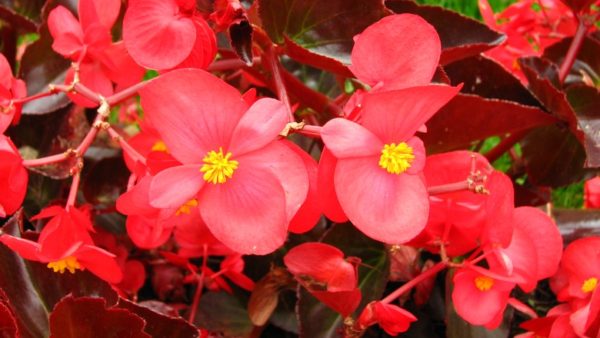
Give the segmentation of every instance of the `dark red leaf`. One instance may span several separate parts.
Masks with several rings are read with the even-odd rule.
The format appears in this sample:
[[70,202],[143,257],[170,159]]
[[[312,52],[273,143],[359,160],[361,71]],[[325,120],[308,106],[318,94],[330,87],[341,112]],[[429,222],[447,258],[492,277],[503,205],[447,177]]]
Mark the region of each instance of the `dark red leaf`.
[[600,167],[600,136],[598,132],[600,129],[600,92],[595,88],[581,84],[570,86],[566,91],[568,99],[577,116],[578,124],[585,135],[585,141],[584,146],[587,154],[586,167]]
[[589,7],[597,0],[560,0],[568,6],[575,12],[585,11]]
[[86,337],[90,338],[119,337],[142,338],[150,338],[151,336],[144,332],[145,321],[141,318],[128,310],[119,308],[108,308],[105,300],[101,298],[82,297],[76,298],[69,294],[61,300],[54,308],[50,316],[50,338],[77,338]]
[[11,0],[0,0],[0,19],[1,19],[7,22],[16,29],[27,32],[36,32],[40,21],[40,14],[42,7],[44,4],[44,0],[13,1]]
[[153,337],[170,338],[191,338],[198,337],[198,330],[182,318],[178,317],[168,316],[155,311],[147,307],[142,306],[121,298],[117,306],[127,310],[145,320],[146,324],[144,331]]
[[428,132],[422,136],[430,152],[446,151],[468,146],[474,141],[497,135],[502,135],[513,132],[525,130],[535,127],[555,123],[557,119],[535,107],[529,107],[510,101],[483,98],[478,96],[466,94],[459,94],[445,106],[427,123]]
[[9,304],[0,301],[0,337],[7,338],[19,338],[20,335],[16,319],[9,306]]
[[421,16],[436,28],[442,43],[442,52],[440,63],[444,65],[463,58],[477,55],[500,44],[504,41],[505,37],[501,34],[490,29],[485,25],[475,20],[443,8],[443,7],[419,5],[412,1],[408,0],[386,0],[385,5],[396,13],[413,13]]
[[[592,81],[593,84],[600,85],[600,58],[597,56],[600,55],[600,41],[589,36],[584,39],[572,68],[565,81],[567,85],[572,83]],[[564,58],[571,44],[572,38],[567,38],[547,48],[544,52],[543,57],[548,59],[558,65],[562,64]]]
[[225,292],[210,292],[203,295],[201,299],[198,313],[194,321],[195,324],[212,332],[216,333],[220,333],[226,337],[247,337],[254,327],[249,317],[245,307],[236,297]]
[[595,236],[600,236],[600,210],[582,210],[560,209],[554,209],[551,214],[555,220],[564,239],[565,245],[579,238]]
[[89,171],[85,172],[82,182],[82,188],[86,201],[95,205],[113,205],[118,197],[123,193],[127,184],[130,173],[125,165],[121,156],[117,157],[106,158],[91,164]]
[[383,4],[383,0],[331,0],[327,1],[313,0],[258,0],[260,18],[264,29],[274,42],[285,46],[288,55],[306,64],[336,72],[348,73],[344,66],[350,63],[350,54],[353,44],[352,38],[367,27],[387,14],[387,10]]

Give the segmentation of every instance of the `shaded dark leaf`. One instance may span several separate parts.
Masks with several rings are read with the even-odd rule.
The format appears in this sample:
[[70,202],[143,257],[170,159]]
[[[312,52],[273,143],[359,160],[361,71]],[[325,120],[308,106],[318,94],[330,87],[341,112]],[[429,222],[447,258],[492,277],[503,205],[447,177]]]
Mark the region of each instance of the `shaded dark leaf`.
[[515,202],[515,207],[524,206],[532,206],[543,205],[551,201],[551,189],[544,187],[540,187],[532,185],[526,182],[526,185],[514,184]]
[[[585,37],[570,72],[565,81],[566,84],[584,82],[588,79],[592,81],[595,85],[600,85],[600,58],[597,56],[600,55],[600,41],[596,40],[591,37]],[[543,57],[548,59],[558,65],[562,64],[565,55],[566,55],[572,41],[572,38],[567,38],[545,49]]]
[[350,53],[353,46],[353,37],[371,24],[377,21],[387,14],[387,10],[383,4],[383,0],[331,0],[327,1],[311,0],[259,0],[259,13],[263,27],[274,42],[285,46],[288,55],[304,63],[320,68],[336,72],[348,73],[344,66],[350,63]]
[[145,320],[146,324],[143,331],[147,333],[152,337],[171,338],[191,338],[198,337],[198,330],[182,318],[178,317],[168,316],[155,311],[147,307],[136,304],[125,299],[119,299],[118,307],[125,309]]
[[245,306],[233,295],[223,292],[211,292],[202,296],[197,315],[194,321],[195,324],[208,330],[214,333],[220,333],[228,337],[247,337],[254,327],[248,316]]
[[585,172],[583,166],[585,159],[585,151],[577,139],[568,129],[553,125],[537,128],[528,134],[521,142],[523,154],[523,159],[528,177],[534,184],[555,187],[569,184],[581,180]]
[[[363,265],[359,266],[359,281],[358,285],[362,294],[361,302],[355,314],[357,316],[368,303],[381,297],[388,281],[389,267],[389,259],[385,246],[381,243],[367,237],[350,224],[335,224],[324,236],[322,242],[333,245],[343,251],[345,255],[361,258]],[[300,325],[300,334],[305,337],[337,337],[343,321],[341,316],[320,302],[300,286],[299,293],[299,302],[297,306],[297,313]]]
[[564,3],[571,8],[574,12],[578,12],[586,10],[589,7],[597,0],[560,0]]
[[553,209],[552,215],[555,220],[564,239],[565,245],[577,239],[592,236],[600,236],[600,210],[594,209],[587,210],[565,209]]
[[141,318],[133,313],[125,309],[111,307],[107,308],[106,300],[100,298],[82,297],[76,298],[69,294],[57,304],[50,315],[50,338],[79,338],[83,337],[92,338],[104,338],[109,337],[116,338],[120,337],[141,338],[150,338],[151,336],[143,332],[145,321]]
[[0,18],[10,23],[14,28],[30,32],[35,32],[41,21],[41,15],[42,9],[45,3],[45,0],[23,0],[19,1],[11,0],[0,0]]
[[444,65],[463,58],[477,55],[500,44],[504,41],[505,37],[501,34],[492,30],[482,23],[452,11],[440,7],[434,6],[419,5],[412,1],[408,0],[386,0],[385,5],[396,13],[410,13],[420,15],[432,25],[436,28],[442,43],[442,52],[440,63]]
[[510,101],[483,98],[478,96],[466,94],[459,94],[442,108],[427,124],[428,132],[422,137],[431,153],[451,150],[469,146],[473,141],[485,139],[487,137],[525,130],[538,126],[552,124],[558,120],[538,108],[526,106]]
[[96,205],[113,205],[118,197],[123,193],[127,185],[128,179],[130,174],[121,156],[118,157],[106,158],[94,163],[89,167],[89,171],[85,172],[82,182],[82,189],[84,194],[85,200],[89,203]]
[[[51,269],[47,268],[45,264],[24,260],[5,246],[0,244],[0,287],[5,293],[17,321],[22,338],[47,337],[49,332],[48,315],[56,304],[66,295],[71,294],[77,297],[84,296],[99,297],[104,298],[109,305],[115,304],[117,300],[117,295],[108,284],[86,271],[79,271],[74,274],[67,273],[63,274],[54,273]],[[3,227],[2,232],[20,237],[23,224],[22,211],[18,211]]]
[[229,31],[230,42],[234,50],[240,59],[244,61],[247,65],[251,65],[253,62],[252,44],[252,40],[253,28],[247,20],[243,20],[238,23],[234,24],[230,26]]
[[585,141],[584,146],[587,154],[586,167],[600,167],[600,134],[597,132],[600,131],[600,92],[595,88],[580,84],[569,87],[566,92],[568,100],[576,114],[579,126],[585,135]]

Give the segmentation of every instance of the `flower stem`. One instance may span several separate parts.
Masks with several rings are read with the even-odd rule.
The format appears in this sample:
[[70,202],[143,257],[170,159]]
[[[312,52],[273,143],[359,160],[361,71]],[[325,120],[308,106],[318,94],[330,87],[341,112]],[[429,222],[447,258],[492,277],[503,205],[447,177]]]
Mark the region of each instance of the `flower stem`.
[[466,179],[463,181],[435,186],[428,187],[428,193],[431,195],[441,194],[445,193],[454,192],[465,190],[469,190],[469,185]]
[[510,149],[526,135],[530,130],[524,130],[522,131],[518,131],[513,133],[509,136],[504,139],[497,145],[484,155],[490,163],[494,162],[497,159]]
[[291,109],[291,105],[285,84],[282,76],[281,67],[275,48],[271,45],[266,51],[265,56],[272,73],[274,82],[278,96],[285,106],[287,110],[290,122],[294,122],[295,118],[293,113]]
[[80,173],[78,170],[73,176],[73,177],[69,193],[67,200],[66,207],[67,210],[75,205],[78,189],[80,181]]
[[584,40],[588,28],[583,19],[578,18],[579,23],[577,29],[577,30],[565,57],[560,67],[559,74],[559,80],[561,84],[562,84],[568,75],[576,59],[577,55],[580,50]]
[[68,152],[63,153],[30,160],[24,160],[23,162],[23,166],[28,167],[34,167],[46,165],[56,163],[62,161],[66,159],[70,156]]
[[107,131],[112,138],[119,142],[120,146],[122,147],[123,151],[127,152],[128,155],[131,156],[134,161],[139,162],[145,165],[146,163],[146,158],[142,155],[136,150],[122,137],[121,137],[119,133],[111,127],[110,126],[107,130]]
[[429,269],[423,272],[419,275],[413,279],[409,281],[393,292],[381,300],[381,303],[388,304],[390,303],[423,281],[435,275],[447,267],[447,263],[443,261],[438,263]]

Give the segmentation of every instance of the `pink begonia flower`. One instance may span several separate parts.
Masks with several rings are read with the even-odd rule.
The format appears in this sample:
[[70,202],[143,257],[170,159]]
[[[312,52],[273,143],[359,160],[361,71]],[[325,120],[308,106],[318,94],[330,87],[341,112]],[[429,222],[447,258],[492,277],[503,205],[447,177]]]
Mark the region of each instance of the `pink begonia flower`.
[[158,78],[140,90],[141,102],[146,117],[158,132],[172,156],[183,164],[162,170],[153,178],[149,193],[151,206],[158,208],[178,208],[193,199],[197,199],[201,217],[216,238],[235,251],[246,254],[267,254],[279,248],[286,239],[288,225],[306,198],[309,184],[306,168],[301,158],[279,140],[279,135],[288,121],[285,105],[279,101],[268,98],[259,99],[250,107],[236,89],[210,74],[198,69],[183,69],[170,72]]
[[17,99],[25,97],[27,95],[25,82],[19,79],[14,78],[11,67],[4,55],[0,54],[0,134],[4,133],[10,125],[18,123],[21,113],[22,104],[13,102],[13,99]]
[[324,126],[321,134],[325,144],[337,159],[334,175],[335,192],[343,211],[357,228],[370,237],[383,242],[393,244],[403,243],[413,238],[423,230],[427,221],[429,209],[428,193],[421,174],[425,161],[425,149],[423,143],[415,134],[418,129],[459,91],[460,87],[430,85],[376,93],[365,96],[362,106],[361,124],[340,118],[333,119]]
[[10,139],[0,133],[0,219],[12,214],[19,209],[26,195],[29,175],[26,169],[23,165],[23,160],[17,149]]

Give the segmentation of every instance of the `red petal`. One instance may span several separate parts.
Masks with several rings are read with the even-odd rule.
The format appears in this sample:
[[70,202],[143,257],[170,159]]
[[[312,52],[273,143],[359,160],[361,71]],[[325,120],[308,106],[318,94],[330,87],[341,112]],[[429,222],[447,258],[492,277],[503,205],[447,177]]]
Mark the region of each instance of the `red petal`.
[[276,176],[269,171],[252,167],[240,157],[239,162],[239,168],[234,172],[233,177],[223,184],[206,184],[199,199],[199,206],[202,217],[215,237],[233,250],[243,254],[264,254],[271,253],[282,245],[287,236],[286,201],[284,191]]
[[333,183],[335,170],[338,161],[327,147],[324,147],[318,165],[317,189],[319,198],[321,204],[321,209],[326,217],[334,222],[339,223],[347,222],[348,218],[345,214],[339,202],[335,188]]
[[119,0],[80,0],[78,6],[79,21],[81,22],[81,26],[85,29],[93,24],[100,24],[107,29],[111,29],[118,16],[120,11],[121,1]]
[[257,101],[243,114],[232,135],[229,149],[234,155],[239,156],[252,151],[259,149],[276,140],[288,121],[287,111],[285,105],[281,102],[277,100],[269,98],[264,98]]
[[232,133],[241,117],[247,109],[247,105],[237,90],[214,76],[201,70],[184,69],[170,72],[159,77],[140,90],[141,102],[145,112],[145,116],[156,129],[172,155],[183,163],[200,163],[209,151],[218,151],[221,146],[226,153],[228,149]]
[[178,208],[188,201],[196,196],[200,190],[205,184],[202,173],[200,171],[200,165],[193,164],[174,167],[166,169],[157,174],[152,180],[150,186],[149,195],[150,204],[156,208]]
[[311,294],[326,305],[333,309],[335,311],[341,314],[343,318],[347,317],[355,311],[359,304],[362,296],[360,291],[357,287],[356,289],[349,291],[332,292],[322,291],[312,291]]
[[399,333],[407,331],[411,323],[416,321],[418,319],[413,314],[397,306],[390,304],[384,304],[380,302],[375,302],[373,306],[373,310],[379,324],[387,333],[394,336],[399,334]]
[[5,235],[0,236],[0,242],[5,245],[25,259],[30,260],[36,261],[40,261],[39,254],[40,256],[40,245],[36,242],[12,236],[4,234]]
[[386,90],[396,89],[427,84],[431,81],[439,60],[441,51],[441,43],[438,35],[433,27],[419,16],[408,14],[402,14],[388,16],[370,26],[362,33],[355,38],[355,44],[351,55],[352,65],[348,68],[361,80],[373,86],[381,82]]
[[117,199],[116,207],[119,212],[126,215],[141,215],[152,216],[158,212],[158,210],[150,205],[149,196],[150,186],[153,178],[150,176],[146,176],[139,181],[132,189],[126,192]]
[[364,127],[354,122],[340,118],[336,118],[326,123],[321,132],[322,139],[327,147],[338,159],[347,158],[379,155],[383,148],[383,143],[372,133]]
[[83,48],[83,31],[78,21],[69,10],[62,6],[58,6],[51,11],[48,17],[48,28],[54,40],[52,47],[54,51],[66,57],[72,57]]
[[173,228],[163,226],[163,224],[156,219],[150,219],[139,216],[130,216],[127,218],[126,225],[127,233],[132,241],[137,247],[145,249],[154,249],[165,243],[169,238]]
[[289,231],[295,233],[303,233],[312,229],[320,219],[321,215],[321,209],[319,201],[321,197],[318,192],[317,187],[317,183],[318,165],[311,155],[292,142],[285,142],[286,145],[294,151],[297,155],[301,157],[304,163],[308,176],[309,189],[305,201],[290,222]]
[[104,49],[101,61],[107,75],[111,80],[121,86],[128,87],[140,82],[145,73],[145,69],[139,66],[130,56],[125,47],[124,43],[120,42],[118,43],[112,44]]
[[146,272],[144,266],[140,261],[136,260],[130,260],[125,263],[123,268],[124,272],[124,277],[117,287],[131,294],[137,294],[140,288],[144,285],[146,277]]
[[12,83],[13,76],[12,69],[6,58],[3,54],[0,54],[0,87],[2,87],[7,90],[10,90]]
[[193,18],[196,31],[196,39],[192,50],[188,57],[181,63],[174,68],[195,68],[206,69],[211,64],[215,57],[217,52],[217,47],[215,34],[202,17],[198,16]]
[[385,243],[394,244],[404,243],[413,238],[423,230],[427,221],[429,205],[427,192],[421,177],[405,174],[396,175],[389,173],[378,165],[378,157],[363,157],[365,158],[347,159],[339,160],[335,172],[335,188],[341,205],[348,217],[355,226],[368,236]]
[[378,136],[380,140],[387,144],[406,141],[442,107],[459,92],[460,87],[453,87],[438,85],[428,85],[430,86],[415,87],[386,92],[368,94],[364,98],[362,116],[363,126]]
[[123,23],[123,39],[130,54],[136,62],[144,67],[154,69],[168,69],[173,68],[185,60],[191,54],[196,38],[196,29],[192,20],[180,14],[176,2],[172,0],[131,0],[129,4]]
[[74,255],[84,268],[88,269],[92,273],[104,280],[112,284],[116,284],[122,281],[123,275],[122,271],[115,259],[115,255],[95,246],[89,245],[84,245]]

